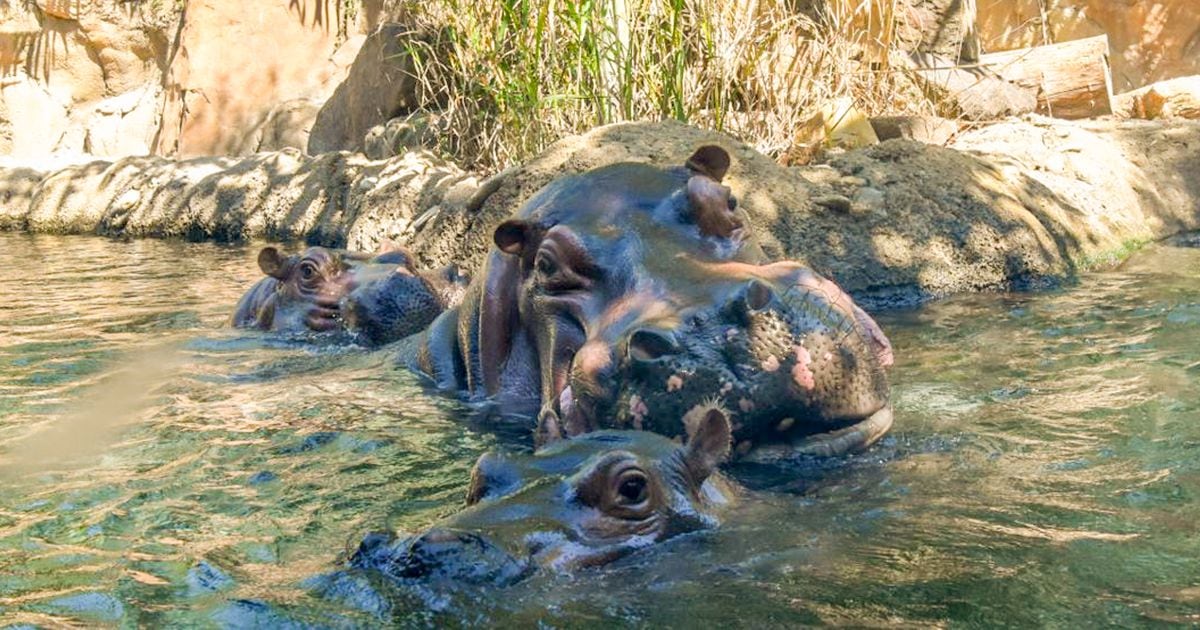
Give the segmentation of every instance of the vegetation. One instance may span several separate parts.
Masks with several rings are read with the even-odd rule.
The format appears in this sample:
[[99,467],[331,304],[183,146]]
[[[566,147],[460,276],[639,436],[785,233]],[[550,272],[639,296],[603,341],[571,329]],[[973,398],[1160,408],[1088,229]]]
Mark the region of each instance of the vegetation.
[[442,141],[447,152],[477,160],[467,167],[491,170],[526,159],[560,137],[603,124],[626,120],[675,119],[722,130],[749,142],[767,154],[778,155],[791,145],[796,129],[826,102],[849,95],[866,113],[918,111],[929,107],[903,75],[888,66],[896,15],[896,0],[832,0],[805,5],[799,0],[760,0],[753,2],[686,2],[682,0],[449,0],[434,3],[404,0],[395,15],[430,35],[411,49],[427,102],[438,102],[444,109]]

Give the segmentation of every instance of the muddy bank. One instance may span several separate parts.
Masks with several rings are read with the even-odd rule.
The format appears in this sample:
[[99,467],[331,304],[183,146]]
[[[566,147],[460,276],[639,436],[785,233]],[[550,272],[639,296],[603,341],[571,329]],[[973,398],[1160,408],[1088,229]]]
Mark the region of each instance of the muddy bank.
[[1140,243],[1200,228],[1200,122],[1097,121],[1069,122],[1033,117],[997,124],[963,134],[946,149],[900,139],[836,156],[823,165],[788,168],[723,135],[675,123],[636,123],[612,125],[561,141],[530,162],[484,181],[428,153],[410,153],[381,162],[345,152],[309,157],[295,151],[265,153],[242,159],[208,158],[180,161],[148,157],[89,163],[46,172],[22,167],[0,168],[0,227],[28,231],[204,239],[299,239],[327,245],[372,248],[385,237],[407,242],[427,265],[455,262],[474,269],[490,245],[491,230],[533,192],[556,176],[626,159],[679,165],[697,145],[716,142],[729,149],[735,161],[727,180],[770,256],[801,260],[875,305],[903,303],[957,292],[1023,286],[1109,262]]

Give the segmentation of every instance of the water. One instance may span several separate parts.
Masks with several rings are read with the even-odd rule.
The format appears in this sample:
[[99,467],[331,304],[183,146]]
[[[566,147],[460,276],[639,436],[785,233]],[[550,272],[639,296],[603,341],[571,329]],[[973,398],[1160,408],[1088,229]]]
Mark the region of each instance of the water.
[[[394,621],[402,624],[643,625],[689,627],[696,616],[738,628],[823,623],[922,625],[1115,626],[1200,623],[1200,252],[1163,246],[1145,251],[1118,270],[1090,275],[1074,287],[1047,293],[967,296],[880,318],[896,347],[896,432],[868,454],[794,476],[743,468],[733,473],[751,486],[717,532],[683,537],[602,570],[571,576],[542,575],[504,591],[484,591],[450,602],[397,599]],[[378,617],[309,595],[302,582],[333,569],[366,532],[379,529],[417,530],[458,509],[474,458],[490,448],[519,446],[519,440],[480,430],[466,406],[425,392],[411,375],[392,369],[381,356],[338,344],[308,344],[221,328],[237,296],[256,277],[255,248],[0,234],[0,297],[7,306],[0,327],[0,625],[242,625],[291,619],[312,623],[372,624]]]

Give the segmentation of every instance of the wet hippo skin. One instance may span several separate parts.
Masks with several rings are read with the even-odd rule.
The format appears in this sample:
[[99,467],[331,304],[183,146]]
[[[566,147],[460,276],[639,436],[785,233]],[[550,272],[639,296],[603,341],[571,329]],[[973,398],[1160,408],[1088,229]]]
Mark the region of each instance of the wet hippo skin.
[[416,269],[412,254],[389,241],[378,253],[369,254],[313,246],[298,254],[286,255],[273,247],[262,248],[258,256],[258,265],[265,275],[240,300],[231,321],[232,326],[293,333],[338,331],[351,333],[362,342],[379,346],[424,330],[433,319],[461,296],[463,281],[454,268],[435,272],[423,272]]
[[708,403],[719,404],[730,414],[741,454],[764,444],[781,444],[819,456],[865,449],[892,425],[885,368],[892,362],[890,345],[877,324],[834,284],[794,262],[768,262],[752,237],[729,189],[721,183],[730,163],[725,150],[708,145],[697,150],[683,167],[664,169],[641,163],[617,164],[558,179],[539,191],[509,220],[496,227],[492,252],[459,306],[445,311],[401,357],[443,389],[537,415],[535,436],[576,435],[603,428],[647,428],[671,435],[683,434],[682,417]]

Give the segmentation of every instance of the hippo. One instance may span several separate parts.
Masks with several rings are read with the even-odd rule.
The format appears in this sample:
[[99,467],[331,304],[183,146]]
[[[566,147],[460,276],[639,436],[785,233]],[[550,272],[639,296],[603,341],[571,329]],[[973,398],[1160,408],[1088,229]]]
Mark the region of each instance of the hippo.
[[285,255],[274,247],[264,247],[258,254],[258,265],[265,275],[240,300],[231,319],[233,327],[296,333],[338,331],[351,333],[362,342],[372,345],[382,345],[414,334],[424,329],[442,312],[461,298],[466,282],[453,266],[437,272],[417,271],[412,253],[393,243],[385,242],[378,253],[371,254],[313,246],[298,254]]
[[699,148],[681,167],[665,169],[642,163],[620,163],[557,179],[533,195],[516,214],[494,229],[494,247],[460,304],[440,315],[417,341],[400,353],[402,361],[429,378],[437,387],[536,417],[535,438],[540,441],[607,428],[651,428],[672,436],[681,434],[680,412],[710,400],[729,404],[741,452],[771,441],[830,456],[866,448],[889,429],[892,417],[885,369],[891,362],[891,348],[878,325],[832,282],[793,262],[769,262],[749,231],[730,189],[721,183],[731,163],[728,153],[718,146]]
[[[389,532],[369,533],[349,559],[350,571],[381,574],[391,582],[424,587],[509,586],[543,570],[569,573],[603,565],[676,536],[717,527],[721,513],[736,503],[737,488],[716,470],[730,451],[730,425],[725,411],[712,405],[694,409],[688,423],[692,430],[684,445],[648,431],[598,431],[570,439],[559,439],[545,445],[529,456],[482,455],[473,469],[466,497],[467,508],[421,534],[404,538]],[[335,595],[340,580],[325,580],[326,594]]]
[[[695,275],[688,292],[675,291],[660,308],[652,308],[639,318],[635,332],[622,340],[627,324],[618,323],[616,332],[599,325],[577,353],[564,388],[549,409],[543,411],[536,435],[582,432],[599,428],[647,429],[671,437],[685,434],[684,413],[700,401],[720,399],[735,411],[734,436],[738,458],[753,451],[759,461],[790,456],[830,456],[861,451],[888,432],[893,420],[884,370],[894,362],[891,345],[876,323],[832,282],[793,261],[768,264],[712,263],[685,257],[676,261],[678,275]],[[753,449],[768,444],[775,448]]]

